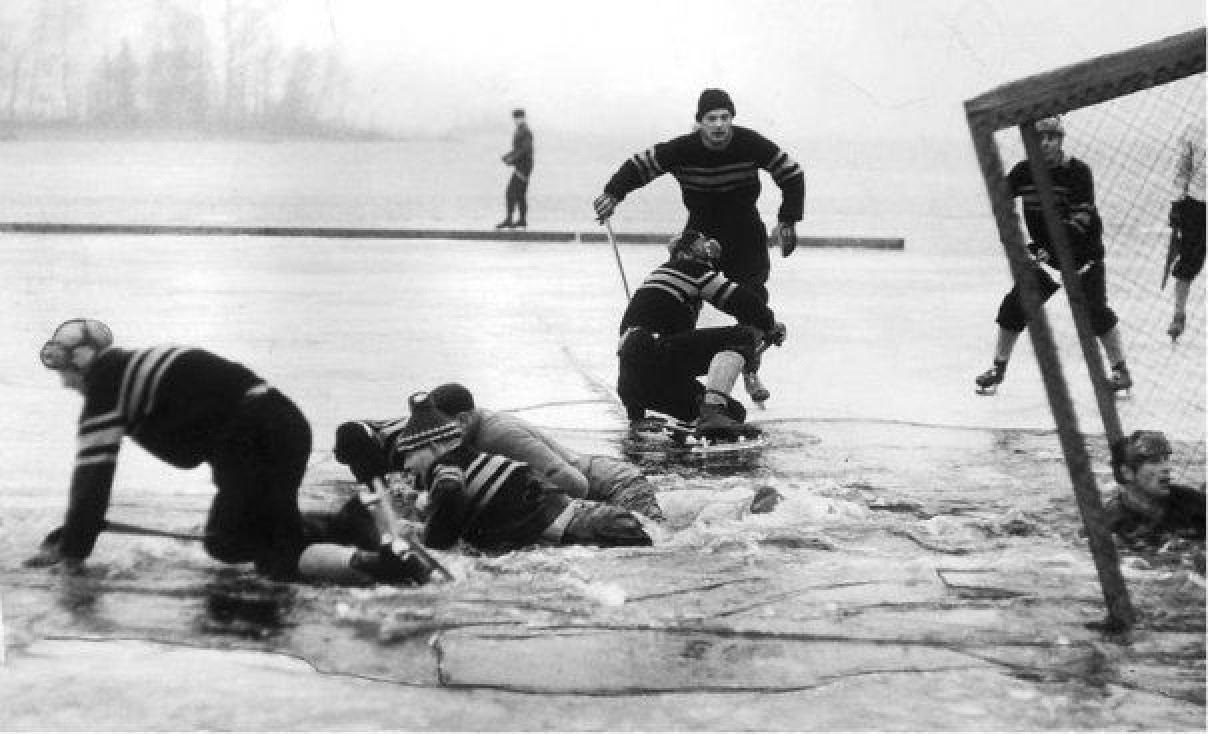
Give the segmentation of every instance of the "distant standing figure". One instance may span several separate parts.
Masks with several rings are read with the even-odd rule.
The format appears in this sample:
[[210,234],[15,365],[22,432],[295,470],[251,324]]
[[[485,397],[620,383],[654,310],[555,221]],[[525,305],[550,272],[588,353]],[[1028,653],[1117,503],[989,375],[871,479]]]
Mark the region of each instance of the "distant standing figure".
[[[1101,220],[1096,207],[1092,172],[1087,164],[1063,151],[1064,127],[1060,117],[1049,117],[1036,122],[1041,149],[1053,183],[1054,194],[1090,313],[1091,327],[1103,346],[1111,367],[1110,386],[1115,391],[1128,390],[1132,384],[1120,341],[1117,316],[1108,304]],[[1033,258],[1031,271],[1045,303],[1060,287],[1045,267],[1057,267],[1058,260],[1045,220],[1029,161],[1025,159],[1014,166],[1006,178],[1013,195],[1022,198],[1025,223],[1032,242],[1028,245]],[[975,378],[978,394],[994,394],[1002,381],[1015,344],[1028,322],[1017,283],[1002,299],[996,320],[999,327],[992,368]]]
[[777,145],[751,129],[733,125],[735,107],[729,95],[721,89],[705,89],[700,96],[695,117],[699,130],[655,145],[625,161],[604,187],[604,192],[593,201],[600,222],[609,219],[620,202],[631,192],[667,173],[672,174],[680,185],[683,203],[690,213],[684,231],[697,231],[722,244],[721,272],[729,279],[755,290],[765,302],[769,299],[765,284],[770,272],[767,231],[756,206],[761,190],[758,170],[765,169],[782,192],[776,235],[784,258],[793,252],[797,244],[795,224],[803,218],[806,179],[800,165]]
[[1174,313],[1166,334],[1176,341],[1185,329],[1187,300],[1192,282],[1202,269],[1205,257],[1205,141],[1204,118],[1200,117],[1184,131],[1174,177],[1174,194],[1169,215],[1169,222],[1177,243],[1176,259],[1170,273],[1175,277],[1174,296]]
[[[495,228],[527,228],[527,190],[534,163],[534,152],[533,135],[526,121],[525,110],[515,108],[513,115],[515,126],[511,150],[502,156],[502,162],[513,167],[513,173],[508,183],[505,194],[505,218]],[[516,218],[512,219],[515,211]]]

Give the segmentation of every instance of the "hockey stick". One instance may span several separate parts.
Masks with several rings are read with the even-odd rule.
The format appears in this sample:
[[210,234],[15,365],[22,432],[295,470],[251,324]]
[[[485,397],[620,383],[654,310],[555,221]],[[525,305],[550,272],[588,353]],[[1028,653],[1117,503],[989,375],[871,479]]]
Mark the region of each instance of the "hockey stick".
[[[105,520],[103,527],[103,531],[119,534],[148,537],[158,537],[171,539],[184,542],[204,541],[204,536],[196,534],[174,532],[145,527],[129,523]],[[61,526],[49,532],[42,542],[40,548],[46,549],[58,544],[62,537],[63,527]]]
[[1164,267],[1160,290],[1164,290],[1170,273],[1172,264],[1176,258],[1182,238],[1182,230],[1178,227],[1172,227],[1170,239]]
[[604,219],[602,222],[606,228],[609,241],[613,250],[619,272],[621,277],[627,300],[631,298],[631,294],[623,265],[612,227],[609,219]]
[[437,571],[449,581],[455,580],[453,574],[426,551],[422,545],[409,530],[402,529],[389,498],[389,489],[381,477],[373,477],[367,487],[361,490],[359,496],[362,503],[369,511],[381,536],[382,544],[391,546],[400,541],[407,546],[406,551],[414,553],[430,568]]

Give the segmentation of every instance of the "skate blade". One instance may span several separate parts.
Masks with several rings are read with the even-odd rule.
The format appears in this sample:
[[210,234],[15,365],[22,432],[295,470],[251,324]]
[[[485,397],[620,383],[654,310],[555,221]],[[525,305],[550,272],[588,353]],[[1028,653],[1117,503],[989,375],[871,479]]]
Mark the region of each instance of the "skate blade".
[[975,388],[976,394],[984,396],[993,396],[997,394],[997,386],[981,387],[980,386]]

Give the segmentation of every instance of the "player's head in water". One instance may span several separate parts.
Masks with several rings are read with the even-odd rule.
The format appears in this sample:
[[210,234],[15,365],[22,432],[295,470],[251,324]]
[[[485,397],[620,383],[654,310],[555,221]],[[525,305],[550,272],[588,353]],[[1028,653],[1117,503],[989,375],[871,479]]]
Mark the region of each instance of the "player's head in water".
[[1118,440],[1112,447],[1112,468],[1117,481],[1155,499],[1166,497],[1170,492],[1171,467],[1170,463],[1171,447],[1163,432],[1151,430],[1139,430]]
[[722,248],[718,240],[709,237],[698,231],[689,229],[671,240],[668,246],[669,253],[674,258],[682,258],[696,260],[706,264],[713,268],[717,268],[722,254]]
[[64,387],[83,392],[85,375],[99,355],[113,344],[113,335],[108,326],[98,320],[85,318],[76,318],[64,322],[58,326],[52,336],[42,347],[40,357],[44,366],[59,373]]
[[1060,166],[1064,161],[1063,143],[1065,134],[1063,120],[1058,116],[1040,119],[1035,124],[1035,129],[1039,136],[1041,150],[1046,163],[1050,167]]
[[710,147],[723,147],[729,143],[733,132],[732,127],[735,107],[728,93],[720,89],[710,88],[704,90],[699,97],[695,119],[700,128],[703,141]]

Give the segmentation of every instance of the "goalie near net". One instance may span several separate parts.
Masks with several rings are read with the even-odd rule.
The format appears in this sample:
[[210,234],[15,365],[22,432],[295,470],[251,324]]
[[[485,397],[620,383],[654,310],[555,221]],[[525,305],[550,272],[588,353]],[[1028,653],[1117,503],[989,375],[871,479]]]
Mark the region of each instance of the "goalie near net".
[[[1028,329],[1106,602],[1110,625],[1126,627],[1135,617],[1119,569],[1117,553],[1105,515],[1086,440],[1082,434],[1053,331],[1042,307],[1043,299],[1031,274],[1027,239],[1016,212],[1014,196],[1007,182],[996,133],[1016,127],[1034,178],[1047,225],[1058,259],[1082,354],[1108,444],[1125,435],[1120,413],[1108,382],[1064,229],[1034,123],[1042,118],[1068,114],[1080,132],[1070,131],[1067,146],[1088,159],[1097,178],[1096,189],[1116,187],[1128,210],[1138,198],[1137,188],[1149,188],[1169,205],[1169,191],[1158,194],[1165,171],[1158,171],[1163,141],[1147,136],[1147,129],[1162,122],[1152,117],[1154,104],[1170,97],[1164,90],[1190,99],[1181,115],[1203,117],[1204,28],[1004,84],[965,103],[966,118],[1005,255],[1029,318]],[[1110,261],[1118,256],[1112,247],[1125,240],[1133,252],[1120,255],[1123,263],[1152,256],[1143,242],[1162,231],[1167,214],[1148,202],[1137,212],[1105,217]],[[1150,395],[1165,407],[1148,417],[1132,406],[1128,418],[1167,421],[1171,408],[1200,417],[1192,445],[1203,473],[1203,392],[1187,403]],[[1147,292],[1121,309],[1122,328],[1128,329],[1160,304],[1151,267]],[[1168,393],[1196,383],[1194,377],[1172,373],[1166,377]],[[1143,347],[1149,344],[1149,327],[1128,334]],[[1104,132],[1093,142],[1080,135],[1098,125]],[[1112,288],[1117,288],[1128,274],[1112,273]],[[1154,257],[1159,268],[1167,252],[1164,244]],[[1203,384],[1203,360],[1193,366]],[[1135,222],[1134,229],[1122,234],[1122,225]]]

